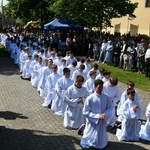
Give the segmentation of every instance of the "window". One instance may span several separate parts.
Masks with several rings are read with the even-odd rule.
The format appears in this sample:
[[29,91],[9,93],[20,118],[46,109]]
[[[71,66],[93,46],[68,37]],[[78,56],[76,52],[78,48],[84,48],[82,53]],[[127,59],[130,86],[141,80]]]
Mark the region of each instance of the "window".
[[150,0],[146,0],[145,8],[146,7],[150,7]]

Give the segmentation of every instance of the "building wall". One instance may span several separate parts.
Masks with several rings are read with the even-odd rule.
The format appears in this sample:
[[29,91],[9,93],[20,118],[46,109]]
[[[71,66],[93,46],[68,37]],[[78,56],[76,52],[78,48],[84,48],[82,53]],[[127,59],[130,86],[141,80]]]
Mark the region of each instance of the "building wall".
[[107,31],[111,32],[109,33],[114,33],[115,31],[120,32],[122,33],[120,34],[128,33],[130,30],[131,35],[134,35],[138,33],[142,34],[146,34],[146,35],[150,36],[150,7],[145,7],[146,3],[146,0],[131,0],[132,3],[138,2],[139,4],[138,3],[138,8],[136,9],[134,13],[136,17],[135,19],[131,20],[130,21],[128,15],[124,17],[120,18],[112,19],[112,22],[113,28],[107,28]]

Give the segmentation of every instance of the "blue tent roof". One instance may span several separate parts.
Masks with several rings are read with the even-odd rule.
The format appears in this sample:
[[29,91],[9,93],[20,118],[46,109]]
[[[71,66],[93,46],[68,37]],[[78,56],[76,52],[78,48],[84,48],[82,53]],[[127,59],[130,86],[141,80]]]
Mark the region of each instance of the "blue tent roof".
[[72,20],[65,18],[56,18],[56,19],[44,25],[44,30],[83,30],[83,27],[79,26],[79,25],[74,23]]

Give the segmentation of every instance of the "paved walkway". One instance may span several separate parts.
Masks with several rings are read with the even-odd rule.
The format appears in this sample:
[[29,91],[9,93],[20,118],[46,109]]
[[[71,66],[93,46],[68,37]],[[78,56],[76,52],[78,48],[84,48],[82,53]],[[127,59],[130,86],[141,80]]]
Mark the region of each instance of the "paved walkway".
[[[31,85],[29,81],[21,80],[19,72],[17,66],[15,66],[10,58],[6,57],[4,58],[0,58],[0,150],[61,150],[81,150],[80,143],[81,136],[78,135],[76,131],[72,131],[68,130],[63,127],[63,117],[55,115],[50,109],[42,107],[43,100],[40,97],[37,91]],[[104,149],[107,150],[150,150],[150,142],[141,141],[139,142],[119,142],[113,133],[108,132],[109,137],[109,141],[108,146]],[[150,94],[139,90],[138,91],[141,98],[141,102],[143,110],[143,118],[145,118],[145,108],[149,101]],[[125,88],[124,84],[118,83],[122,93]]]

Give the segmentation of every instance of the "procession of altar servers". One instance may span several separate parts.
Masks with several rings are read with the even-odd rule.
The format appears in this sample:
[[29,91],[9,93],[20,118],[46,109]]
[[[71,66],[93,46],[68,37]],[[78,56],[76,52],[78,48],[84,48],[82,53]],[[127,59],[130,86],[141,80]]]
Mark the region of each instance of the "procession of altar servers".
[[[42,47],[38,46],[38,43],[30,41],[26,42],[21,42],[20,45],[15,42],[11,42],[5,35],[1,34],[1,43],[5,46],[6,50],[10,55],[10,57],[14,60],[14,64],[17,64],[20,70],[21,78],[25,80],[30,80],[32,86],[37,89],[43,99],[42,107],[50,107],[56,115],[60,115],[64,116],[64,126],[69,129],[79,129],[82,124],[85,124],[85,128],[81,142],[81,146],[86,148],[93,147],[98,148],[102,148],[106,146],[108,142],[108,137],[106,131],[106,126],[114,126],[117,120],[115,113],[115,107],[117,103],[119,103],[117,109],[118,121],[122,122],[122,128],[117,130],[116,135],[119,140],[131,141],[134,140],[138,142],[139,138],[150,141],[150,104],[148,105],[146,110],[147,122],[140,127],[138,120],[142,116],[141,112],[140,99],[137,92],[135,91],[134,101],[130,99],[130,94],[134,93],[132,92],[128,94],[127,90],[131,88],[134,89],[134,87],[127,87],[121,95],[118,86],[118,81],[116,77],[111,77],[110,72],[105,70],[103,71],[98,69],[98,64],[94,64],[93,68],[91,67],[89,58],[82,59],[78,61],[71,51],[66,51],[66,56],[62,56],[60,51],[56,52],[55,48],[51,49],[51,48]],[[97,92],[100,85],[102,85],[100,94]],[[96,86],[96,83],[99,80],[103,82],[99,82]],[[105,114],[102,118],[101,114]]]

